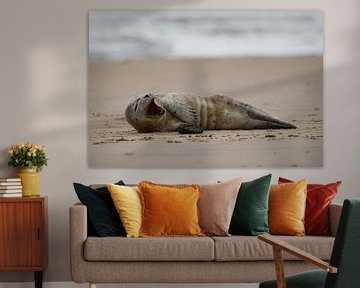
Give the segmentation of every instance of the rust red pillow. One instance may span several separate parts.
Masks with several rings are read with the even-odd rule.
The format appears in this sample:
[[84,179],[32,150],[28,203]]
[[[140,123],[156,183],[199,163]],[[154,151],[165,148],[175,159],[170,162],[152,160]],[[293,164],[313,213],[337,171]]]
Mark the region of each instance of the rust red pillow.
[[[338,182],[326,184],[307,184],[307,195],[305,217],[305,234],[308,235],[329,236],[329,205],[336,195],[338,188],[342,181],[338,181]],[[286,183],[293,182],[293,181],[285,178],[279,177],[278,184]]]

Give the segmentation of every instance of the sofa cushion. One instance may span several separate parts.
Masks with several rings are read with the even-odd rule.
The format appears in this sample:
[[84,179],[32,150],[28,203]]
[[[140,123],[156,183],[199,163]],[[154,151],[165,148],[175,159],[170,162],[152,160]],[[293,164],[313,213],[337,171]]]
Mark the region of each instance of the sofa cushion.
[[84,258],[88,261],[214,261],[214,241],[209,237],[193,237],[162,237],[140,238],[112,237],[101,238],[95,237],[90,237],[85,241],[84,248]]
[[206,235],[229,236],[228,232],[231,220],[240,186],[242,182],[242,178],[237,178],[232,180],[221,183],[201,185],[201,192],[199,200],[197,204],[198,206],[200,215],[199,224],[201,228]]
[[271,185],[269,197],[269,210],[268,221],[270,234],[302,236],[305,234],[305,228],[304,223],[306,203],[307,187],[307,179],[303,179],[293,183],[275,184]]
[[[77,195],[79,199],[87,208],[89,227],[89,235],[93,235],[102,237],[111,236],[122,236],[126,235],[125,230],[121,221],[118,215],[109,191],[108,191],[107,187],[97,185],[97,188],[86,186],[79,183],[73,183],[74,188]],[[115,183],[119,185],[124,185],[123,181]]]
[[269,191],[272,174],[267,175],[249,182],[243,182],[238,193],[235,206],[233,213],[229,230],[229,233],[233,235],[257,235],[261,233],[269,233],[268,220],[268,207]]
[[179,186],[159,184],[147,181],[141,181],[138,186],[141,192],[142,204],[142,215],[140,232],[140,236],[144,237],[151,236],[204,236],[198,224],[199,220],[197,204],[200,194],[200,189],[199,185],[183,185]]
[[107,186],[110,192],[117,211],[121,220],[126,231],[127,237],[139,237],[139,232],[141,224],[141,214],[142,208],[140,192],[137,187],[132,187],[116,185],[109,183]]
[[[307,184],[307,197],[306,201],[305,222],[305,234],[309,235],[313,235],[326,236],[330,235],[329,214],[329,207],[331,202],[335,197],[339,187],[342,181],[338,181],[334,183],[322,184]],[[285,178],[279,177],[278,183],[290,183],[294,181]]]
[[[260,260],[273,260],[273,251],[271,246],[253,236],[232,236],[230,237],[213,237],[215,245],[215,261],[237,261]],[[323,260],[327,261],[330,259],[334,238],[335,237],[307,236],[302,237],[286,236],[275,236]],[[283,256],[285,260],[297,260],[299,259],[285,252]]]

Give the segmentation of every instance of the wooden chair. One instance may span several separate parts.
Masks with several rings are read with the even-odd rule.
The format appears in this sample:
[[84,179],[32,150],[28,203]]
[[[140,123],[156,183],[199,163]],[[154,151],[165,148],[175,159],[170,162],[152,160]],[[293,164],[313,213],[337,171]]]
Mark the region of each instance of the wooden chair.
[[[259,239],[273,246],[274,258],[276,274],[277,279],[260,283],[259,288],[348,288],[353,288],[360,287],[360,199],[352,200],[347,200],[344,201],[337,232],[332,252],[331,260],[329,264],[295,247],[268,234],[263,234],[258,236]],[[282,251],[287,252],[317,266],[322,269],[312,270],[284,278],[284,265],[282,257]]]

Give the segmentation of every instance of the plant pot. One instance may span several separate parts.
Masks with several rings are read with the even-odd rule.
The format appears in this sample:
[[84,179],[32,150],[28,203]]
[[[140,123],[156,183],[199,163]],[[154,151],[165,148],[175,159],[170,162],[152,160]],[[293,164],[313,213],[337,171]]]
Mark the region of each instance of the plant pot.
[[22,186],[22,196],[25,197],[36,197],[40,196],[39,181],[39,175],[37,171],[37,167],[31,167],[33,168],[27,167],[20,167],[16,176],[20,178],[21,178]]

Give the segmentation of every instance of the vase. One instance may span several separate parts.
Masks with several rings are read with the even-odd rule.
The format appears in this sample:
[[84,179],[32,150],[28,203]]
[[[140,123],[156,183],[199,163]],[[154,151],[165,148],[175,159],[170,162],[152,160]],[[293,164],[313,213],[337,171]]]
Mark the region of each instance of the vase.
[[16,176],[21,179],[22,187],[22,196],[25,197],[36,197],[40,196],[39,181],[39,175],[37,171],[37,167],[33,166],[34,167],[20,167]]

